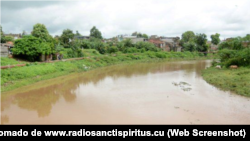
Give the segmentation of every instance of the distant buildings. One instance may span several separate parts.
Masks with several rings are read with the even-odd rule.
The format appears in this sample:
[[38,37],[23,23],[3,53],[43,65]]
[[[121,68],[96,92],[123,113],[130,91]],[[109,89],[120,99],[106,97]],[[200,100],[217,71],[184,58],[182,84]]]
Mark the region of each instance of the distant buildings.
[[163,49],[163,51],[175,51],[179,52],[183,49],[182,48],[179,44],[179,42],[180,38],[178,37],[166,37],[160,36],[160,37],[156,35],[151,35],[149,39],[141,38],[136,37],[138,36],[122,35],[118,35],[117,38],[118,42],[120,42],[126,39],[131,39],[132,43],[134,44],[138,42],[148,42],[152,43],[157,47]]
[[211,41],[207,41],[207,45],[208,44],[211,51],[217,51],[218,49],[218,45],[213,44]]
[[164,51],[170,51],[170,47],[168,45],[167,46],[165,42],[160,40],[159,38],[154,38],[156,39],[152,38],[154,39],[149,39],[148,42],[153,43],[156,47],[160,48]]
[[131,39],[132,43],[135,44],[138,42],[144,42],[148,40],[144,38],[139,38],[136,36],[122,35],[118,35],[117,38],[118,42],[120,42],[127,39]]
[[7,57],[12,54],[11,48],[12,49],[14,45],[13,46],[13,42],[9,42],[5,43],[1,43],[0,47],[1,45],[1,57]]
[[15,34],[9,33],[11,34],[4,34],[4,36],[11,36],[15,39],[17,39],[22,38],[22,34]]
[[75,34],[74,39],[82,40],[86,39],[90,39],[90,36],[84,36],[76,35]]
[[168,47],[169,45],[170,51],[174,51],[179,52],[183,49],[182,48],[179,44],[179,42],[180,38],[178,37],[164,37],[163,36],[159,37],[160,40],[164,42],[165,42],[165,43]]

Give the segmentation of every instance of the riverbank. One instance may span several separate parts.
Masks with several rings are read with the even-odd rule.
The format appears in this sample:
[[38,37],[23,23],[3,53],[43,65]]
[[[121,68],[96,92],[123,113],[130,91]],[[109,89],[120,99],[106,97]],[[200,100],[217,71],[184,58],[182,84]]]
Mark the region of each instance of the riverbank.
[[229,69],[225,68],[221,69],[217,69],[213,67],[210,67],[210,68],[203,70],[202,73],[203,78],[209,83],[223,90],[231,91],[236,93],[237,94],[245,96],[250,97],[250,68],[245,67],[241,67],[238,69]]
[[85,58],[81,60],[66,61],[62,61],[53,63],[41,63],[43,64],[35,63],[25,65],[27,66],[8,69],[1,70],[1,92],[9,91],[17,88],[41,81],[77,72],[82,72],[106,66],[118,64],[125,64],[125,63],[129,64],[143,62],[156,62],[160,61],[183,60],[192,60],[207,59],[211,59],[214,57],[210,55],[206,57],[201,55],[197,53],[183,52],[145,52],[145,53],[115,54],[105,55],[101,55]]

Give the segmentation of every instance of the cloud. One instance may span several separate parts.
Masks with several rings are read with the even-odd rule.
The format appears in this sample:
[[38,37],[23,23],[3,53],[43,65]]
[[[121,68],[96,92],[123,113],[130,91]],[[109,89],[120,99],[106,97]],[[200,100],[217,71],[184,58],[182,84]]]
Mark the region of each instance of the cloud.
[[1,6],[2,10],[11,10],[11,11],[15,10],[19,10],[27,8],[38,8],[45,7],[51,5],[59,4],[61,2],[59,1],[2,1],[2,6],[3,4],[2,8]]
[[82,1],[42,1],[38,2],[26,1],[25,2],[5,1],[1,1],[1,24],[3,27],[3,31],[7,33],[20,33],[25,30],[30,32],[34,24],[39,23],[45,24],[51,35],[60,35],[64,29],[68,28],[74,31],[78,30],[82,35],[88,35],[91,28],[95,26],[101,31],[105,38],[109,38],[121,34],[130,34],[135,31],[145,33],[150,35],[171,36],[181,36],[182,33],[186,31],[191,30],[197,33],[205,33],[209,38],[211,34],[220,33],[222,38],[241,36],[244,36],[250,32],[250,18],[249,20],[250,14],[249,9],[250,1],[246,0],[229,1],[223,0],[218,1],[214,0],[205,0],[201,1],[195,0],[179,0],[177,1],[171,0],[91,0],[86,0]]

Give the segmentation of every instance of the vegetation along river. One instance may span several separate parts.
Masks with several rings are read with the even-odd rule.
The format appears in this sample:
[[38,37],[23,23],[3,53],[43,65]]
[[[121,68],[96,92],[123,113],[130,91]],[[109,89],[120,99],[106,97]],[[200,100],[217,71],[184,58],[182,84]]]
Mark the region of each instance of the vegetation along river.
[[149,63],[144,63],[125,65],[118,65],[96,69],[92,71],[65,76],[40,82],[1,94],[1,124],[250,124],[250,98],[243,97],[229,92],[222,91],[216,88],[204,81],[201,75],[201,71],[212,64],[210,60],[205,61],[183,61],[171,62]]

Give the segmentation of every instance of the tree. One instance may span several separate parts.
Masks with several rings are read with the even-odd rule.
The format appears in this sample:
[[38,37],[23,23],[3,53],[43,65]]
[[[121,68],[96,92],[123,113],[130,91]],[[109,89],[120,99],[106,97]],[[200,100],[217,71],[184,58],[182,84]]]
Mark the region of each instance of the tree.
[[70,47],[70,43],[73,39],[74,38],[74,34],[72,30],[68,29],[64,29],[66,30],[63,30],[63,32],[60,38],[61,43],[62,43],[65,48],[69,48]]
[[52,53],[53,53],[53,51],[51,47],[51,43],[45,42],[42,39],[34,37],[35,36],[24,36],[23,38],[15,40],[15,46],[12,50],[14,55],[20,55],[31,61],[39,60],[39,57],[41,54],[48,55]]
[[5,41],[4,34],[2,30],[2,26],[0,24],[1,36],[1,43],[4,43]]
[[194,41],[195,37],[195,35],[193,31],[187,31],[182,34],[182,38],[180,42],[181,46],[183,46],[185,42],[186,43],[192,41]]
[[148,35],[147,34],[143,34],[142,37],[146,39],[148,39]]
[[5,42],[9,42],[9,41],[13,42],[14,41],[14,37],[12,36],[5,36],[4,39]]
[[137,36],[138,33],[137,32],[133,32],[131,36]]
[[243,44],[247,45],[246,46],[250,48],[250,34],[247,34],[243,39],[244,44],[243,42]]
[[219,39],[220,35],[221,34],[216,33],[215,35],[211,35],[212,42],[214,45],[218,45],[220,42],[220,37]]
[[188,51],[192,52],[198,50],[196,48],[196,44],[193,42],[187,42],[189,43],[184,43],[183,48],[184,46],[184,51]]
[[80,36],[82,35],[77,31],[79,30],[77,30],[75,35]]
[[52,36],[50,36],[48,31],[45,25],[43,24],[38,23],[33,26],[33,31],[31,33],[33,36],[41,39],[46,42],[51,42]]
[[95,26],[90,30],[90,37],[98,38],[99,39],[103,39],[102,34]]
[[24,31],[23,29],[22,36],[28,35],[27,34],[25,30]]
[[138,38],[141,38],[142,36],[141,32],[140,34],[139,32],[137,35]]
[[140,33],[141,32],[134,32],[130,35],[133,36],[135,36],[139,38],[144,38],[148,39],[148,35]]
[[124,41],[123,39],[124,47],[133,47],[133,44],[131,39],[125,39]]
[[225,49],[237,50],[241,50],[244,49],[243,42],[244,38],[238,37],[234,38],[231,38],[231,39],[221,43],[220,45],[219,43],[219,48],[220,50]]
[[195,35],[193,31],[186,31],[186,32],[182,34],[182,40],[185,42],[193,41],[195,39]]
[[180,39],[179,37],[175,37],[174,39],[173,37],[174,42],[178,43]]
[[207,37],[206,34],[197,34],[195,37],[195,41],[197,45],[198,48],[196,49],[201,52],[206,52],[208,49],[207,41]]

